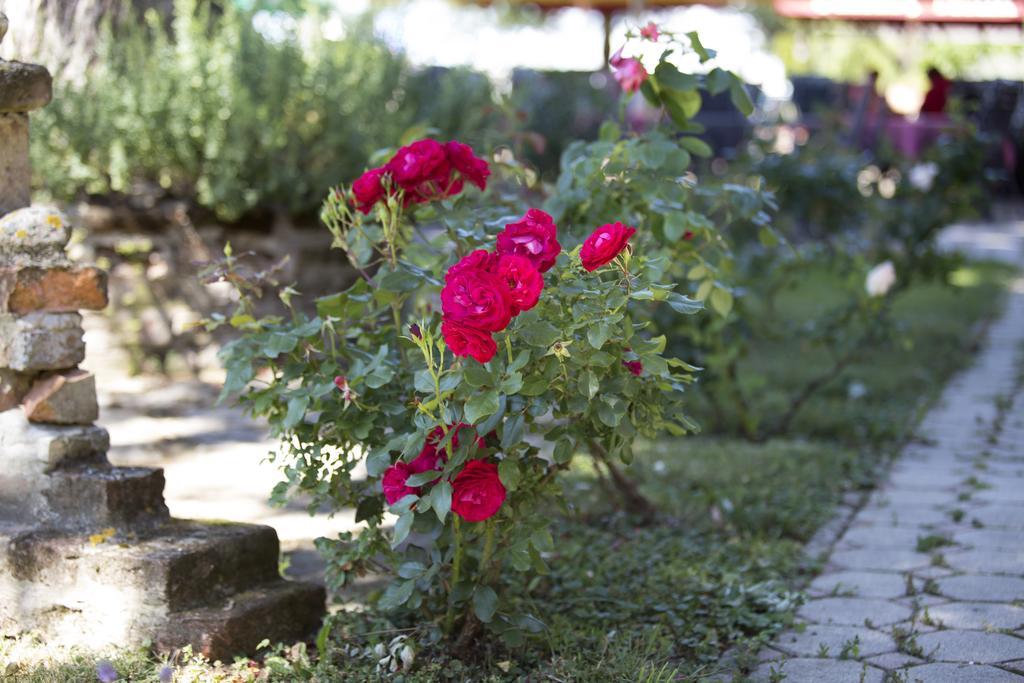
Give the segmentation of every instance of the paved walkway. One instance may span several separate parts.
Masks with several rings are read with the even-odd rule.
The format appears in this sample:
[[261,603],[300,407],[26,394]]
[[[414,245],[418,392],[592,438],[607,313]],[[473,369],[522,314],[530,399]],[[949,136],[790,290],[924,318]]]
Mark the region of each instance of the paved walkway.
[[947,387],[940,401],[920,425],[921,442],[905,448],[886,481],[851,519],[831,551],[824,572],[808,587],[809,601],[799,610],[797,627],[783,633],[759,654],[762,662],[751,677],[754,681],[821,682],[1024,683],[1024,283],[1019,280],[1009,298],[1004,316],[992,326],[986,347],[971,366]]

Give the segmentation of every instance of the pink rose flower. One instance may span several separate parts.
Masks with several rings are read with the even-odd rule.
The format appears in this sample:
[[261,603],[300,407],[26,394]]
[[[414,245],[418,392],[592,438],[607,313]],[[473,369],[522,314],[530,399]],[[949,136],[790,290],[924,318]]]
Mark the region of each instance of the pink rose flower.
[[623,58],[621,55],[621,47],[611,58],[609,62],[613,69],[613,76],[623,90],[629,92],[633,92],[637,91],[649,76],[642,63],[637,58]]
[[485,363],[492,359],[497,351],[497,346],[491,334],[456,321],[446,319],[442,321],[441,330],[447,345],[454,355],[460,357],[471,357],[481,363]]
[[656,41],[659,39],[660,33],[658,26],[655,22],[651,21],[644,27],[640,29],[640,36],[644,39],[652,41]]
[[382,479],[382,483],[385,499],[389,505],[393,505],[407,495],[418,495],[419,489],[407,486],[406,483],[409,476],[413,473],[408,464],[402,461],[398,461],[385,471]]
[[538,271],[544,273],[553,266],[561,249],[556,237],[557,229],[551,216],[539,209],[530,209],[520,221],[506,225],[504,230],[497,237],[497,253],[518,255],[529,259]]
[[513,316],[533,308],[538,301],[544,285],[544,280],[542,275],[527,258],[513,254],[506,254],[499,257],[497,270],[500,278],[508,285]]
[[441,293],[442,310],[445,319],[467,325],[482,331],[493,332],[503,330],[510,322],[512,315],[511,297],[507,286],[496,274],[475,268],[464,268],[446,277],[446,284]]
[[453,488],[451,510],[467,521],[476,522],[485,520],[495,515],[506,499],[506,490],[499,477],[497,464],[480,460],[470,460],[452,482]]
[[485,190],[490,171],[488,163],[475,155],[471,147],[457,141],[451,141],[445,144],[445,149],[450,165],[466,180],[474,184],[481,190]]
[[640,376],[643,371],[643,367],[642,362],[638,360],[634,361],[625,361],[621,361],[625,367],[635,376]]
[[636,232],[635,228],[624,225],[620,222],[604,225],[595,230],[584,242],[580,251],[581,262],[585,270],[592,271],[613,261],[628,245],[629,238]]
[[375,204],[386,196],[382,182],[386,169],[376,168],[367,171],[358,178],[352,185],[353,203],[356,209],[365,215],[369,214]]

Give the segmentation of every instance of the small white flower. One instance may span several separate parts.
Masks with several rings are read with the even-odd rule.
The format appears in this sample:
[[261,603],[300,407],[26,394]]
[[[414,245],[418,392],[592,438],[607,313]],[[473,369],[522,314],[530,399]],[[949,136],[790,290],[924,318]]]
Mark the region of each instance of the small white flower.
[[872,268],[867,275],[865,283],[865,287],[869,296],[876,297],[880,297],[885,295],[897,281],[897,277],[894,265],[891,261],[886,261]]
[[922,192],[929,192],[939,171],[937,164],[933,162],[929,162],[915,165],[909,172],[909,179],[911,184],[918,190]]

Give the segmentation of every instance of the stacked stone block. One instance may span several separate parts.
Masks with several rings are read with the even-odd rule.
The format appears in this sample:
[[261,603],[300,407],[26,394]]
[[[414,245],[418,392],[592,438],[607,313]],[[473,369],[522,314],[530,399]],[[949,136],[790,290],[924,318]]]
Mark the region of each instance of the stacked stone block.
[[[94,423],[98,416],[95,376],[79,367],[85,357],[81,311],[102,309],[107,305],[106,274],[96,267],[71,264],[64,250],[72,234],[66,217],[56,209],[29,205],[28,112],[50,102],[51,76],[41,67],[0,60],[0,637],[34,631],[51,642],[90,647],[122,646],[150,642],[163,651],[188,645],[215,658],[250,652],[262,639],[289,640],[306,636],[317,627],[325,606],[323,587],[284,581],[278,574],[279,542],[271,527],[172,520],[163,499],[164,477],[161,469],[115,467],[108,461],[109,433]],[[0,41],[7,21],[0,13]]]

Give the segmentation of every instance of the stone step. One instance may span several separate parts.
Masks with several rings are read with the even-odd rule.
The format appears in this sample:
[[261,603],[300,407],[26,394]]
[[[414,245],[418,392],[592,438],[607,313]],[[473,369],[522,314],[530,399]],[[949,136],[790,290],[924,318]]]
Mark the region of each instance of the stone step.
[[155,648],[164,653],[191,644],[195,652],[200,652],[212,660],[230,661],[234,656],[253,653],[262,640],[287,643],[311,638],[320,626],[326,599],[324,587],[316,584],[279,579],[244,592],[235,594],[216,604],[193,610],[172,614],[165,627],[159,631],[154,641]]
[[95,530],[111,527],[122,529],[145,525],[161,524],[170,517],[163,496],[165,481],[162,469],[110,466],[105,459],[66,463],[49,474],[49,486],[45,493],[50,515],[54,515],[60,527]]
[[58,602],[67,610],[88,613],[99,623],[107,615],[137,606],[140,612],[177,612],[205,605],[278,578],[279,544],[274,529],[258,525],[172,520],[162,525],[136,534],[79,534],[56,531],[30,531],[5,538],[0,529],[0,611],[5,603],[5,591],[25,604]]

